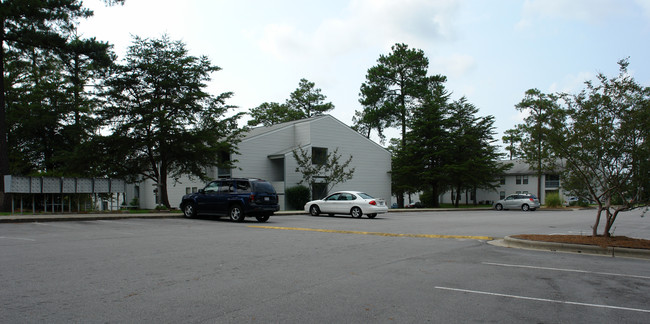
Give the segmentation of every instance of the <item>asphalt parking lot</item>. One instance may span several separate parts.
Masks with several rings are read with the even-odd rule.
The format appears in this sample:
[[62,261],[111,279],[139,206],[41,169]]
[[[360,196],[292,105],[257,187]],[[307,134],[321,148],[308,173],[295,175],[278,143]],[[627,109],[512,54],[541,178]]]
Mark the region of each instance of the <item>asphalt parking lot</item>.
[[[474,211],[470,212],[436,212],[390,213],[373,219],[342,217],[314,217],[303,215],[274,216],[266,223],[249,222],[235,223],[223,220],[170,218],[11,223],[0,224],[0,299],[2,323],[61,322],[131,322],[250,323],[359,322],[400,323],[443,322],[556,323],[560,322],[587,323],[615,321],[630,323],[648,323],[650,319],[650,260],[504,248],[488,244],[490,240],[513,234],[572,234],[589,233],[595,217],[594,211],[556,212]],[[650,239],[650,220],[630,213],[620,216],[615,234]]]

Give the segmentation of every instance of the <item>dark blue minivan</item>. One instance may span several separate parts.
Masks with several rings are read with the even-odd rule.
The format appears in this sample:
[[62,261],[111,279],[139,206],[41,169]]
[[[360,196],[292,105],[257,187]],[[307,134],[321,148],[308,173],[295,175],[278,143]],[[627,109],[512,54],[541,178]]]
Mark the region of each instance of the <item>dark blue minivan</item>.
[[261,179],[241,178],[234,178],[230,179],[220,179],[212,181],[204,188],[195,193],[184,195],[181,201],[180,208],[183,212],[185,217],[192,218],[198,215],[213,216],[229,216],[230,219],[237,222],[243,222],[246,216],[254,216],[260,222],[266,222],[273,213],[279,210],[278,196],[271,183]]

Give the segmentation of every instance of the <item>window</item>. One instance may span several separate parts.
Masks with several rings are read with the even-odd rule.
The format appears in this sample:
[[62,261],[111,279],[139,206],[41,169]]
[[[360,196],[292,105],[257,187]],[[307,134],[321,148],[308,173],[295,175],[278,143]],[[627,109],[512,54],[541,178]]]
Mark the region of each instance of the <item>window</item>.
[[523,179],[523,184],[528,184],[528,175],[524,175],[522,181]]
[[559,188],[560,186],[560,176],[556,174],[555,175],[549,174],[547,174],[545,180],[545,187],[548,188]]
[[214,192],[218,192],[219,188],[219,182],[217,181],[215,181],[210,183],[206,186],[205,191],[207,193]]
[[190,194],[191,192],[191,187],[186,187],[186,194]]
[[327,148],[312,147],[312,164],[316,164],[321,165],[326,164],[327,160]]
[[517,185],[521,185],[522,183],[522,177],[521,175],[517,175],[516,178],[516,183]]
[[500,199],[504,199],[506,196],[506,195],[505,191],[500,191]]
[[219,187],[219,192],[222,193],[231,193],[235,192],[234,185],[233,181],[222,181],[220,186]]
[[506,184],[506,180],[505,176],[500,176],[500,183],[501,185],[505,185]]
[[236,184],[237,192],[242,193],[246,193],[250,192],[250,183],[247,181],[237,181]]

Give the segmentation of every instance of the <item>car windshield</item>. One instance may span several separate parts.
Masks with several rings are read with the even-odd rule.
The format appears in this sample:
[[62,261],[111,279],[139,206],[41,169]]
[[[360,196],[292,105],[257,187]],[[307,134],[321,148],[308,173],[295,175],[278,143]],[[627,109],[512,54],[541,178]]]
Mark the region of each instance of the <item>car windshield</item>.
[[358,193],[358,195],[364,199],[373,199],[375,198],[365,193]]
[[259,182],[253,182],[253,191],[260,193],[265,193],[272,194],[276,193],[273,187],[270,183],[266,182],[261,182],[257,181]]

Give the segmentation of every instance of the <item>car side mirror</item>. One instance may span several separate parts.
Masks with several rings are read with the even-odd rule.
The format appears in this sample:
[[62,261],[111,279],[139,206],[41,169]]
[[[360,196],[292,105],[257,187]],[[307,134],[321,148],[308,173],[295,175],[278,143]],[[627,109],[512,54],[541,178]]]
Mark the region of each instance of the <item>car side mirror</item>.
[[200,194],[205,194],[205,189],[199,189],[198,192]]

